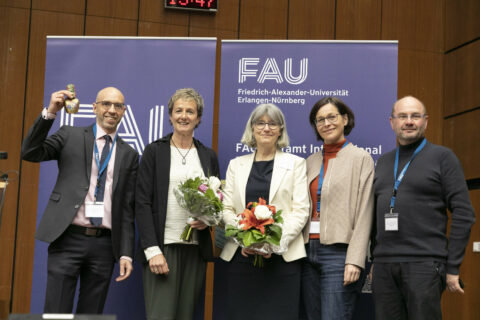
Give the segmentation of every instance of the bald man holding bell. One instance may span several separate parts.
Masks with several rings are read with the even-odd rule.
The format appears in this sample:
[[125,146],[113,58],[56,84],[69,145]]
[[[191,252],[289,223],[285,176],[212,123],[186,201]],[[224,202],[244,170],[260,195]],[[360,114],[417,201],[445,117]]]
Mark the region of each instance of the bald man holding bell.
[[115,262],[119,262],[120,275],[115,280],[122,281],[129,277],[133,269],[132,262],[134,247],[134,193],[139,154],[118,136],[117,128],[125,112],[124,95],[117,89],[110,86],[99,91],[92,108],[97,120],[89,127],[79,127],[63,126],[54,134],[47,136],[57,114],[64,106],[66,100],[74,98],[74,93],[68,90],[62,90],[52,93],[49,105],[35,121],[22,145],[22,160],[34,162],[56,160],[58,164],[58,174],[55,186],[51,194],[36,233],[36,239],[50,243],[48,251],[48,274],[44,313],[72,313],[76,285],[80,278],[80,290],[76,313],[101,314],[103,310]]

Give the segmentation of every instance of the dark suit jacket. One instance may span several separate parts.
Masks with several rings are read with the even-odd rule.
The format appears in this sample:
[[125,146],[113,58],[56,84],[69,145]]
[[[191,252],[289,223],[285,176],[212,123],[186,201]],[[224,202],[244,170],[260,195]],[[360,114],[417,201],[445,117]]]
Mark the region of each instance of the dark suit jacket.
[[[88,127],[80,127],[62,126],[58,131],[47,138],[48,132],[54,120],[45,120],[41,116],[36,119],[22,145],[22,159],[33,162],[57,160],[59,170],[57,180],[37,230],[36,238],[50,243],[59,237],[71,223],[85,199],[89,188],[94,144],[93,125]],[[113,253],[116,259],[122,256],[133,257],[135,228],[134,223],[134,197],[136,174],[138,167],[138,153],[121,139],[117,137],[112,194],[112,237]]]
[[[164,244],[164,235],[169,184],[171,150],[170,145],[171,133],[169,135],[150,144],[146,147],[140,163],[137,181],[135,206],[136,218],[140,236],[140,247],[137,253],[137,258],[143,262],[147,262],[143,250],[149,247],[158,246],[163,250]],[[194,144],[197,150],[205,176],[219,176],[219,168],[217,156],[213,150],[204,146],[200,141],[194,139]],[[210,232],[210,227],[199,232],[199,243],[203,258],[209,261],[213,256],[213,250]]]

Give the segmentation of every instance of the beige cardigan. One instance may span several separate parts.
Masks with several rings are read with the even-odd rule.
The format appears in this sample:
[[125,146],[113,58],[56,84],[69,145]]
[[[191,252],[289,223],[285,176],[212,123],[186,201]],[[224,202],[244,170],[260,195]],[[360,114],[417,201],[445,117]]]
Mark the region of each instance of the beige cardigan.
[[[374,205],[373,183],[374,173],[374,163],[369,153],[355,146],[350,143],[338,152],[335,158],[329,160],[322,188],[320,214],[320,243],[325,244],[344,243],[348,245],[345,263],[355,265],[364,268],[366,255],[372,224]],[[307,174],[308,186],[318,176],[323,159],[322,153],[318,152],[307,158]],[[310,218],[303,231],[305,244],[309,241]],[[309,197],[311,206],[311,198]]]

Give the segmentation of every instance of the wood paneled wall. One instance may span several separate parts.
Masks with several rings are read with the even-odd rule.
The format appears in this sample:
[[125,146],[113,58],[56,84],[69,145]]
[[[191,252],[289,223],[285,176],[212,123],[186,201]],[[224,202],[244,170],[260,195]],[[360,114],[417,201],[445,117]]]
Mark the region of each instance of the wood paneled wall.
[[8,160],[0,160],[0,172],[13,171],[8,173],[11,180],[7,187],[0,230],[0,253],[2,257],[0,261],[0,317],[6,315],[9,309],[12,283],[12,276],[14,261],[14,249],[17,232],[16,228],[18,207],[17,206],[19,179],[18,173],[21,169],[19,144],[21,144],[24,113],[25,86],[27,70],[27,59],[29,30],[30,10],[26,7],[29,3],[21,3],[16,7],[0,7],[0,114],[0,150],[8,152]]
[[[16,312],[29,312],[38,180],[38,165],[20,161],[20,145],[26,131],[40,111],[43,99],[46,35],[160,36],[191,37],[213,36],[222,39],[286,39],[399,40],[398,96],[414,95],[426,104],[430,117],[427,136],[430,141],[446,145],[454,150],[463,165],[467,179],[480,179],[480,140],[475,130],[480,118],[480,47],[480,2],[476,0],[319,0],[306,1],[286,0],[219,0],[219,10],[216,15],[163,9],[163,0],[0,0],[0,149],[9,152],[9,159],[0,161],[0,171],[14,170],[21,173],[21,179],[16,179],[15,171],[9,174],[12,180],[8,187],[0,235],[0,319],[5,318],[9,310]],[[471,319],[480,298],[476,273],[480,266],[479,253],[473,254],[470,243],[461,272],[467,287],[465,296],[446,294],[444,300],[445,319]],[[218,92],[215,93],[214,146],[217,146],[218,110]],[[471,196],[477,210],[480,210],[480,192],[472,191]],[[475,225],[471,241],[480,241],[480,228]],[[206,320],[211,313],[211,306],[206,313]],[[210,265],[209,276],[213,274]],[[211,299],[211,291],[206,296]],[[217,85],[219,72],[217,67]]]
[[478,15],[480,12],[480,1],[472,0],[464,0],[460,1],[456,0],[446,0],[445,17],[446,21],[445,34],[445,50],[451,50],[459,46],[472,41],[478,40],[480,33],[480,19],[478,19]]
[[[458,157],[463,167],[466,179],[479,182],[480,176],[480,138],[477,129],[480,121],[480,21],[477,17],[480,13],[480,1],[476,0],[446,0],[444,32],[445,36],[444,83],[444,99],[443,112],[444,120],[443,143],[454,151]],[[480,301],[480,276],[478,272],[480,265],[480,253],[473,253],[473,241],[480,242],[480,227],[478,221],[478,214],[480,210],[480,189],[470,191],[471,199],[477,214],[477,222],[472,229],[471,236],[460,271],[460,275],[465,283],[465,295],[446,293],[442,302],[444,314],[450,319],[480,319],[478,308]]]
[[[465,286],[465,295],[451,293],[447,291],[444,295],[442,303],[442,308],[445,319],[453,319],[476,320],[480,320],[480,315],[478,311],[479,307],[480,298],[480,275],[478,272],[478,267],[480,264],[480,253],[472,253],[474,241],[479,241],[480,237],[480,224],[476,223],[473,227],[471,232],[471,236],[462,265],[460,269],[460,275],[464,282]],[[480,212],[480,190],[474,190],[470,192],[470,197],[476,213]]]
[[457,48],[446,54],[445,65],[445,99],[444,114],[446,117],[455,115],[464,112],[468,112],[480,106],[480,72],[480,45],[478,40],[464,45],[464,46]]

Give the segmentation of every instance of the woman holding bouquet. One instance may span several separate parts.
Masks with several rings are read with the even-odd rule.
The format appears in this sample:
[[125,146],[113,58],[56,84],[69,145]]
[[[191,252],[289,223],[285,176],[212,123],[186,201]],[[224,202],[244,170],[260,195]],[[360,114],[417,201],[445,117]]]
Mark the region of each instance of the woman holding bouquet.
[[354,114],[346,104],[338,98],[326,97],[317,102],[311,110],[309,120],[318,139],[324,141],[323,150],[307,158],[307,176],[310,193],[311,205],[310,218],[304,230],[304,237],[306,245],[307,257],[302,269],[302,293],[307,319],[352,319],[357,299],[361,291],[367,249],[373,216],[373,197],[372,188],[374,173],[374,163],[369,153],[353,145],[345,138],[354,127]]
[[[283,223],[280,244],[284,249],[282,254],[260,253],[252,249],[239,247],[230,237],[221,254],[222,259],[230,262],[228,266],[228,280],[227,307],[229,319],[297,319],[300,293],[300,278],[301,266],[300,259],[306,255],[301,232],[308,218],[309,203],[305,160],[297,156],[282,152],[281,148],[288,146],[289,142],[284,116],[280,109],[272,104],[261,104],[254,109],[246,125],[241,142],[255,149],[253,153],[230,160],[227,172],[224,194],[224,223],[231,226],[238,224],[238,215],[244,211],[249,202],[257,202],[261,197],[267,204],[275,207],[276,211],[282,210]],[[263,255],[264,267],[254,266],[255,255]]]
[[181,319],[189,320],[193,318],[194,309],[205,278],[206,260],[212,258],[212,246],[210,232],[206,224],[199,220],[190,222],[191,226],[194,230],[192,242],[187,242],[180,239],[189,215],[188,211],[180,207],[174,195],[174,189],[186,178],[217,176],[219,172],[217,156],[213,150],[204,146],[201,142],[193,138],[194,129],[200,124],[204,104],[202,96],[193,89],[178,89],[168,103],[169,120],[173,127],[173,133],[150,144],[145,148],[138,171],[136,193],[136,216],[140,237],[140,246],[139,255],[143,265],[143,282],[147,319]]

